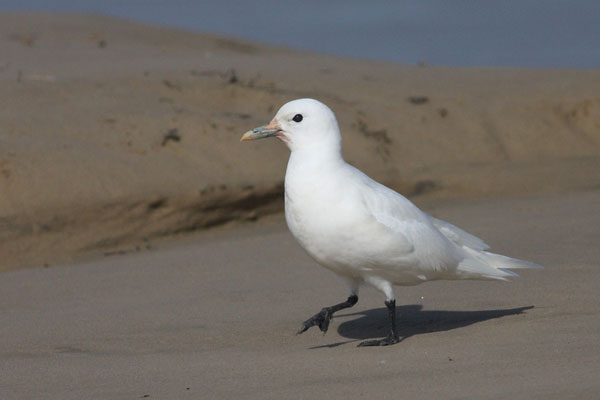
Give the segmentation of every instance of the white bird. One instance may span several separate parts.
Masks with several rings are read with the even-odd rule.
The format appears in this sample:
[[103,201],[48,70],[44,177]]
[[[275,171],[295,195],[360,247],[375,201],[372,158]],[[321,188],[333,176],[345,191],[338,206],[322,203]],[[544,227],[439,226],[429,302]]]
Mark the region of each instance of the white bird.
[[241,137],[242,141],[276,137],[285,143],[291,151],[285,178],[285,216],[290,231],[304,249],[321,265],[343,278],[350,286],[350,295],[346,301],[323,309],[303,323],[298,334],[316,325],[326,333],[333,313],[358,303],[358,287],[365,282],[384,293],[391,326],[390,334],[384,339],[361,342],[362,346],[389,345],[399,341],[396,327],[394,285],[409,286],[433,280],[448,279],[506,280],[518,276],[509,269],[530,268],[542,268],[536,264],[488,252],[489,246],[480,239],[451,224],[428,215],[399,193],[375,181],[359,170],[345,162],[342,156],[341,135],[334,113],[324,104],[314,99],[298,99],[283,105],[270,123],[247,132]]

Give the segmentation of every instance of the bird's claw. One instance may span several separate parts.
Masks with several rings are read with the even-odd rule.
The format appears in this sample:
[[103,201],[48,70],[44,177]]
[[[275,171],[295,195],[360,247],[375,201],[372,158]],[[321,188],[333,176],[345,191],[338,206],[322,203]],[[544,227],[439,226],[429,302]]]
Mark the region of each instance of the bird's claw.
[[397,335],[389,334],[386,338],[382,339],[377,339],[364,341],[360,343],[359,343],[357,347],[379,346],[383,346],[392,345],[400,342],[400,340],[398,336]]
[[307,320],[303,322],[302,326],[297,332],[297,334],[301,334],[307,330],[311,327],[317,325],[324,335],[327,331],[332,317],[332,313],[326,308],[323,308],[320,312],[314,315]]

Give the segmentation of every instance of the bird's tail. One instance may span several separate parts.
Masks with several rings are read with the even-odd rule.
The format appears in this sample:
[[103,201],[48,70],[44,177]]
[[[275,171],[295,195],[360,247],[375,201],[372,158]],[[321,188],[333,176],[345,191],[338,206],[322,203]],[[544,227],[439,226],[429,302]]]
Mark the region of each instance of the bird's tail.
[[544,269],[540,265],[530,262],[484,251],[474,250],[463,246],[468,256],[458,264],[457,272],[462,279],[491,279],[506,280],[511,277],[518,277],[519,275],[511,271],[511,269]]

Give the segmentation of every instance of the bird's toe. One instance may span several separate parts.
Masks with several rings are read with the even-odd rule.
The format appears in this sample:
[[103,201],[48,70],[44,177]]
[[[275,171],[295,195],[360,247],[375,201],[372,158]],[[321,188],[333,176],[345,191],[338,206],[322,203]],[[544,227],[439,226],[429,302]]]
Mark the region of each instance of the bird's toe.
[[324,333],[326,333],[328,329],[330,322],[332,316],[328,309],[324,308],[318,313],[314,315],[310,318],[308,320],[304,321],[301,327],[297,332],[297,334],[301,334],[313,326],[318,326],[320,330]]

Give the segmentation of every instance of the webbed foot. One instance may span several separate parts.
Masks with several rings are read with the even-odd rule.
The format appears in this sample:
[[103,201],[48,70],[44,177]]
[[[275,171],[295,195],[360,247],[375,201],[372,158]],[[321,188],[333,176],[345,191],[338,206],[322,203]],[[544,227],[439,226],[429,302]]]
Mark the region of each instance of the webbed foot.
[[383,346],[392,345],[400,342],[400,340],[398,336],[390,334],[385,338],[381,339],[367,340],[360,343],[359,343],[357,347],[378,346]]
[[319,328],[323,333],[327,332],[331,319],[334,313],[340,310],[351,307],[358,302],[358,297],[356,294],[352,293],[345,302],[340,303],[330,307],[325,307],[318,313],[314,315],[303,323],[301,327],[297,332],[297,334],[301,334],[313,326],[319,326]]
[[324,333],[326,333],[328,329],[332,316],[332,314],[328,308],[323,308],[320,312],[314,315],[305,321],[303,323],[301,327],[297,332],[297,334],[301,334],[313,326],[318,326],[320,330]]

